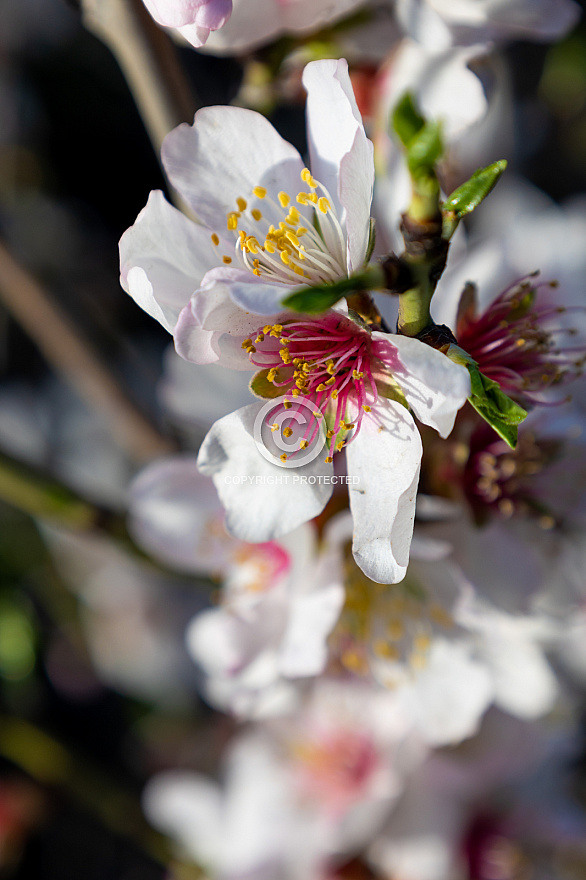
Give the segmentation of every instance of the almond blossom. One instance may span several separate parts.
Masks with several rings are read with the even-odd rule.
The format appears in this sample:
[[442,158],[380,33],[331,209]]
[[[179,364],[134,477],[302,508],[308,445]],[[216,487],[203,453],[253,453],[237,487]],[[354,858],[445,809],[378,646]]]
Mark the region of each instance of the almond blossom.
[[144,0],[145,5],[156,22],[162,26],[177,29],[182,36],[195,47],[201,47],[209,37],[210,33],[217,30],[227,23],[232,11],[232,0]]
[[[282,299],[301,283],[307,286],[335,281],[362,269],[368,257],[373,177],[372,146],[362,127],[344,61],[311,62],[304,71],[311,170],[260,114],[231,107],[206,108],[197,114],[193,127],[179,126],[163,144],[163,160],[170,179],[206,227],[192,223],[169,206],[159,194],[151,194],[148,205],[120,241],[122,284],[141,306],[174,333],[177,352],[194,363],[216,363],[238,369],[257,368],[265,379],[262,397],[291,393],[284,406],[292,420],[304,403],[326,420],[329,452],[304,465],[298,452],[311,444],[319,430],[300,437],[289,463],[304,480],[289,479],[283,504],[281,463],[263,459],[253,435],[255,422],[263,404],[251,404],[214,423],[198,458],[201,472],[213,477],[227,513],[227,528],[242,541],[273,541],[321,512],[332,492],[333,457],[347,445],[348,470],[357,481],[350,496],[355,522],[354,552],[359,565],[375,580],[388,583],[400,580],[406,571],[422,446],[411,412],[446,437],[469,392],[468,371],[417,340],[383,333],[345,316],[342,305],[320,318],[306,319],[283,309]],[[241,474],[255,477],[250,482],[233,480]]]
[[244,717],[258,717],[284,711],[296,703],[298,682],[323,672],[328,656],[326,640],[336,622],[345,596],[337,558],[325,553],[318,559],[314,529],[305,524],[279,541],[251,544],[229,536],[223,526],[223,512],[212,482],[198,472],[193,457],[179,456],[155,463],[144,469],[131,486],[129,526],[134,536],[151,555],[174,568],[220,579],[217,606],[200,612],[187,627],[186,642],[191,655],[204,674],[203,691],[212,705]]

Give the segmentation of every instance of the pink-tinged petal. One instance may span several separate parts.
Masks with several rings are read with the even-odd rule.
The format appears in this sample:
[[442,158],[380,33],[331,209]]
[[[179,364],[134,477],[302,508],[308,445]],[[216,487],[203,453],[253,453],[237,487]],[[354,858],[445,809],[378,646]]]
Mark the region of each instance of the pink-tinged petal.
[[182,124],[167,135],[162,145],[162,160],[171,182],[200,219],[220,235],[227,229],[227,213],[239,210],[235,199],[242,198],[262,209],[264,201],[255,199],[252,193],[254,187],[261,186],[267,189],[269,195],[276,199],[278,192],[283,190],[295,195],[301,187],[300,175],[303,165],[297,150],[282,138],[264,117],[253,111],[236,107],[217,106],[200,109],[196,114],[193,125]]
[[317,61],[307,65],[303,74],[303,82],[308,94],[306,107],[308,138],[312,173],[330,192],[338,216],[343,218],[352,232],[352,240],[348,255],[349,262],[354,269],[359,268],[365,258],[374,176],[373,146],[366,136],[349,78],[347,62],[342,59]]
[[298,468],[281,468],[264,458],[257,446],[253,435],[255,421],[264,404],[255,403],[234,412],[215,423],[202,444],[198,458],[198,467],[202,473],[213,478],[221,500],[226,510],[226,522],[228,530],[237,537],[250,542],[269,541],[284,535],[321,512],[332,492],[332,487],[323,480],[332,473],[331,465],[326,464],[321,454],[311,462]]
[[222,240],[217,248],[212,242],[209,230],[192,222],[168,203],[160,191],[153,191],[150,195],[147,204],[138,216],[133,226],[126,231],[120,241],[121,285],[145,311],[160,322],[166,328],[172,333],[181,309],[188,303],[193,292],[198,288],[205,273],[220,262],[222,246],[232,246]]
[[178,354],[187,361],[195,364],[206,365],[216,363],[220,357],[219,341],[221,332],[204,330],[193,314],[190,302],[181,312],[174,331],[175,347]]
[[199,474],[194,455],[183,455],[157,461],[143,469],[131,484],[129,496],[129,529],[136,540],[149,554],[174,569],[197,573],[207,573],[219,562],[210,560],[207,546],[206,529],[213,518],[222,521],[222,508],[212,481]]
[[152,16],[160,24],[167,27],[179,28],[185,25],[194,24],[209,30],[219,29],[229,19],[232,9],[232,0],[142,0]]
[[395,401],[379,401],[375,412],[363,420],[359,435],[347,448],[348,473],[353,477],[358,477],[358,482],[350,485],[350,504],[354,521],[353,551],[356,562],[368,577],[379,583],[397,583],[404,578],[407,568],[415,514],[415,503],[422,450],[421,437],[409,412]]
[[457,412],[463,405],[470,394],[470,379],[468,371],[462,365],[456,364],[440,352],[414,338],[398,335],[391,336],[377,332],[372,335],[384,344],[390,344],[395,347],[399,355],[399,364],[393,368],[394,375],[416,417],[425,424],[435,428],[442,437],[447,437],[451,433]]
[[327,639],[337,621],[344,604],[345,592],[342,583],[332,583],[307,595],[298,597],[293,603],[290,617],[280,650],[279,666],[282,674],[288,677],[302,677],[319,675],[325,668],[328,657]]

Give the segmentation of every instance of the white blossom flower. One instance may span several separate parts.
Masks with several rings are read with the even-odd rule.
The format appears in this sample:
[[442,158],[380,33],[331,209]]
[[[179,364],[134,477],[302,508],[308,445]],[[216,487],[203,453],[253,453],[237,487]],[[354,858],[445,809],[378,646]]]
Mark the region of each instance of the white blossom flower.
[[176,29],[193,47],[201,47],[207,40],[211,32],[216,31],[224,25],[230,17],[232,10],[232,0],[142,0],[156,22],[165,27]]
[[148,783],[143,802],[149,820],[176,839],[186,854],[206,868],[211,877],[298,880],[323,880],[331,876],[337,864],[363,846],[378,830],[404,786],[405,779],[420,763],[428,751],[387,695],[358,682],[353,683],[324,679],[318,681],[300,710],[277,721],[258,723],[233,741],[226,755],[223,784],[218,784],[198,774],[176,771],[160,774]]
[[314,530],[306,524],[280,540],[256,544],[239,541],[226,533],[220,504],[211,481],[199,474],[193,457],[179,456],[156,462],[143,470],[131,486],[129,528],[143,547],[155,557],[176,569],[211,575],[222,581],[217,606],[199,613],[189,624],[186,637],[188,650],[204,674],[203,690],[209,701],[218,707],[244,717],[255,717],[283,711],[296,702],[298,681],[321,674],[327,662],[327,639],[337,619],[344,600],[344,590],[336,559],[325,554],[318,558]]
[[[253,404],[217,421],[198,456],[202,472],[213,477],[227,512],[227,528],[244,541],[267,541],[281,536],[321,512],[331,493],[331,461],[351,431],[347,465],[358,482],[350,497],[356,525],[355,555],[370,577],[383,583],[401,580],[407,563],[421,451],[421,441],[407,403],[419,419],[446,436],[469,392],[468,371],[417,340],[367,330],[337,311],[309,322],[282,310],[282,297],[302,281],[308,285],[334,281],[362,268],[367,257],[373,175],[372,147],[365,134],[353,96],[345,62],[326,61],[309,64],[305,70],[311,170],[304,168],[300,157],[259,114],[237,108],[208,108],[198,113],[193,127],[181,126],[166,139],[162,155],[171,180],[208,228],[190,223],[156,194],[121,241],[122,281],[131,296],[174,334],[178,352],[190,361],[265,369],[268,387],[279,388],[331,412],[329,455],[297,470],[312,481],[289,481],[285,502],[274,478],[280,468],[260,456],[252,432],[261,404]],[[241,483],[233,475],[255,475],[261,479]],[[306,186],[292,197],[301,180]],[[295,376],[295,359],[303,365]]]

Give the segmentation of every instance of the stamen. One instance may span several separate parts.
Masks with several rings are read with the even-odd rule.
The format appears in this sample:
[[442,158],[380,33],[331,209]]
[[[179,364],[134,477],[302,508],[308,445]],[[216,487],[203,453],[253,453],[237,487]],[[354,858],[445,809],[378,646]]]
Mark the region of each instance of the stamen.
[[215,233],[214,232],[211,236],[211,239],[214,245],[217,246],[219,245],[220,241],[219,236]]
[[264,199],[267,194],[267,189],[261,186],[255,186],[252,191],[255,196],[260,199]]

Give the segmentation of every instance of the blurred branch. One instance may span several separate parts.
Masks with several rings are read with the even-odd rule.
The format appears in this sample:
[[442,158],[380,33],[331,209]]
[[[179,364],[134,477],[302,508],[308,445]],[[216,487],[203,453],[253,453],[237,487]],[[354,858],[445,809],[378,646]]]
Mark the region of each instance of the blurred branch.
[[172,444],[151,425],[137,407],[128,399],[105,366],[93,351],[89,343],[71,323],[36,280],[15,261],[0,241],[0,299],[14,318],[34,341],[50,363],[90,406],[98,410],[109,422],[114,436],[135,462],[143,462],[172,451]]
[[158,157],[162,141],[166,134],[182,122],[192,122],[197,106],[196,99],[180,65],[176,48],[166,33],[157,26],[140,0],[81,0],[82,15],[85,27],[105,43],[115,56],[126,79]]

